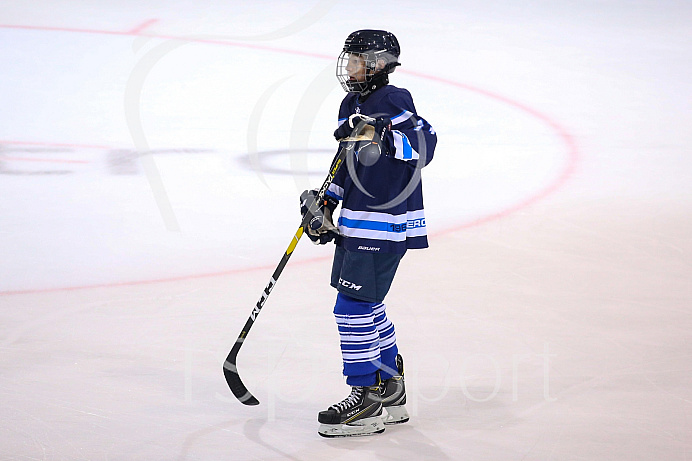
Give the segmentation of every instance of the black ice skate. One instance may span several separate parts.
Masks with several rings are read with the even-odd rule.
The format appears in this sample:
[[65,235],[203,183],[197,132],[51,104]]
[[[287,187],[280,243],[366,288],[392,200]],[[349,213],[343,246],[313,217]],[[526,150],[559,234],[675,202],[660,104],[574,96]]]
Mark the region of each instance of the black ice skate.
[[331,406],[325,411],[319,413],[318,420],[321,424],[318,430],[319,434],[324,437],[344,437],[369,435],[381,433],[385,430],[381,417],[382,411],[382,406],[380,394],[380,387],[376,385],[371,387],[362,387],[356,386],[352,387],[351,394],[344,400]]
[[406,392],[405,388],[403,360],[401,355],[397,355],[396,362],[398,373],[390,378],[381,382],[380,388],[382,404],[387,414],[383,418],[384,425],[400,424],[409,421],[409,416],[404,405],[406,402]]

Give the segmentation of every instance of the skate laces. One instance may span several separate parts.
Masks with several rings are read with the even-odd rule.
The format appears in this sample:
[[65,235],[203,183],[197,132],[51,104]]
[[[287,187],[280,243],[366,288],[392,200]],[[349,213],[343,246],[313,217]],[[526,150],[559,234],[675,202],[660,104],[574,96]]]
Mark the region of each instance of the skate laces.
[[363,394],[365,387],[357,387],[353,386],[350,395],[342,401],[331,406],[330,409],[334,409],[340,412],[358,402],[361,398]]

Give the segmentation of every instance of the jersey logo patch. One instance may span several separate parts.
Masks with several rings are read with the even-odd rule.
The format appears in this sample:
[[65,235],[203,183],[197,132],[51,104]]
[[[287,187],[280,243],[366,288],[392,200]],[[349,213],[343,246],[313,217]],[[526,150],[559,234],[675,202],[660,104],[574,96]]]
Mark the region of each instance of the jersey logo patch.
[[363,246],[359,246],[358,249],[359,250],[376,252],[381,250],[381,248],[379,247],[373,247]]

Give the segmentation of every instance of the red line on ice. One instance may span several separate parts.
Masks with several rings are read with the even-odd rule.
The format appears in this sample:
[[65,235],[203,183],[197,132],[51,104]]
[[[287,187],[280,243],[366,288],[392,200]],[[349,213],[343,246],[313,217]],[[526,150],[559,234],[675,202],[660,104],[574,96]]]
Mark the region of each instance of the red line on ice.
[[135,27],[128,32],[131,34],[136,35],[141,33],[142,31],[158,21],[158,19],[150,19],[146,21]]
[[[474,226],[510,215],[547,197],[565,184],[575,171],[579,160],[579,151],[573,136],[561,125],[550,117],[527,105],[498,94],[480,88],[431,75],[410,71],[401,71],[420,78],[452,86],[486,96],[522,111],[544,122],[554,130],[567,147],[567,165],[555,181],[533,195],[508,208],[481,218],[431,234],[431,236],[439,236]],[[145,36],[153,38],[189,41],[189,42],[231,46],[297,55],[322,59],[334,59],[330,56],[255,44],[234,42],[222,40],[198,39],[191,37],[183,37],[143,34],[136,28],[129,32],[105,31],[100,30],[34,26],[0,25],[0,28],[68,32],[128,36]],[[229,270],[219,272],[149,280],[107,283],[81,286],[11,291],[0,291],[0,296],[78,290],[96,288],[131,286],[231,275],[250,271],[271,270],[276,266],[272,265]],[[325,257],[293,262],[292,265],[312,263],[329,259],[331,255]],[[62,144],[49,144],[57,147]],[[87,146],[91,147],[104,147],[102,146]],[[63,146],[76,146],[67,144]]]
[[[276,264],[270,265],[233,269],[211,273],[198,274],[147,280],[135,281],[115,282],[78,286],[37,289],[21,290],[0,291],[0,296],[35,294],[54,292],[72,291],[99,288],[108,288],[143,285],[161,283],[165,283],[206,278],[225,276],[257,271],[269,271],[275,269]],[[305,264],[309,264],[330,259],[332,256],[295,261],[291,263],[292,266]]]

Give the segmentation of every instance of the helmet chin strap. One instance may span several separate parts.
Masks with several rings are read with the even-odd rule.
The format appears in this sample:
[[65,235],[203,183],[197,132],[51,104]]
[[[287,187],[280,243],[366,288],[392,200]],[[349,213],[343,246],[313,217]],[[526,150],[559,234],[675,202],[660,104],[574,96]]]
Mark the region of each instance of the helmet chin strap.
[[360,93],[358,100],[361,103],[365,101],[373,92],[382,87],[388,85],[389,81],[387,72],[377,72],[368,83],[366,88],[362,91]]

